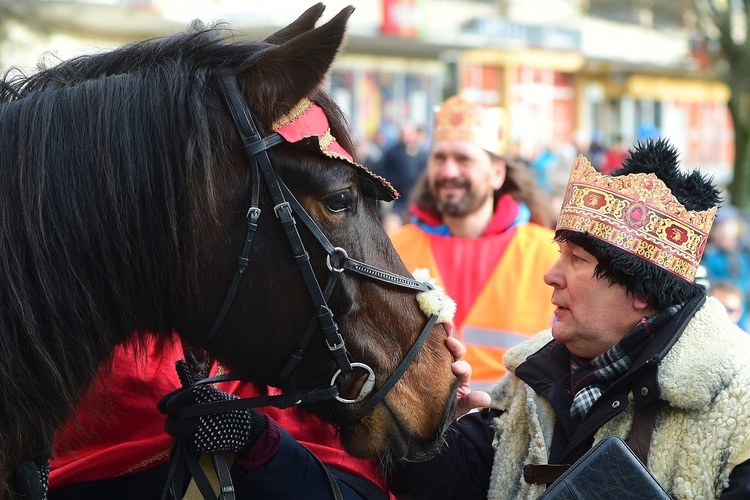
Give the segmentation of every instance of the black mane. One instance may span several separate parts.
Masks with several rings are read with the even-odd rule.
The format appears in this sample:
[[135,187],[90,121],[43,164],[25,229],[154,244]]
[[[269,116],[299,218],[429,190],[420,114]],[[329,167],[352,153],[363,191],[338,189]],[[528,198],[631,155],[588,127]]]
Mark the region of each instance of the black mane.
[[[130,44],[109,52],[78,57],[41,70],[27,77],[14,70],[6,73],[0,86],[0,178],[0,279],[4,283],[0,290],[0,376],[5,382],[0,401],[0,442],[23,443],[22,429],[32,426],[51,438],[53,429],[73,407],[78,393],[95,375],[95,368],[129,332],[170,332],[178,301],[200,301],[199,296],[177,298],[174,292],[197,278],[196,252],[218,214],[217,176],[233,176],[238,190],[247,187],[247,171],[216,168],[229,159],[227,125],[224,104],[214,88],[218,75],[246,71],[273,46],[267,43],[230,39],[232,34],[222,25],[205,26],[196,21],[185,33]],[[334,133],[345,148],[351,145],[343,116],[328,96],[321,92],[313,98],[326,110]],[[250,103],[261,130],[268,131],[276,103]],[[61,398],[44,398],[51,390]],[[164,165],[181,166],[169,172]],[[35,445],[49,447],[49,441]]]

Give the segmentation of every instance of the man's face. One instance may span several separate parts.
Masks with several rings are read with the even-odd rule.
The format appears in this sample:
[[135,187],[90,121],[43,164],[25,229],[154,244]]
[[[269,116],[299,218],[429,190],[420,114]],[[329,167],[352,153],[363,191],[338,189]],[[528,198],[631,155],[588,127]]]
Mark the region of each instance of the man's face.
[[621,340],[644,316],[654,314],[655,310],[639,297],[627,294],[624,285],[610,285],[608,279],[597,279],[593,273],[599,261],[581,247],[569,242],[559,243],[560,257],[544,276],[545,283],[553,287],[552,302],[555,306],[555,322],[552,327],[553,338],[564,344],[573,354],[586,359],[591,359],[604,353]]
[[501,187],[505,176],[505,167],[502,161],[493,161],[488,153],[477,145],[469,141],[457,140],[444,140],[435,143],[430,152],[427,171],[430,190],[436,201],[437,209],[444,215],[459,217],[473,213],[486,204],[492,204],[494,191]]

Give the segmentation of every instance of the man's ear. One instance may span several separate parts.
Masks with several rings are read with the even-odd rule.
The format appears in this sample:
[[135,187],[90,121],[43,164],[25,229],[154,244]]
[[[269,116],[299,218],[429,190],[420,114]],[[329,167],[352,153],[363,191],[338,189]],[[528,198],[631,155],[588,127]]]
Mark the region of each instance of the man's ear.
[[492,158],[492,163],[493,173],[491,177],[490,182],[492,187],[495,191],[501,188],[505,181],[507,170],[506,164],[504,160],[499,158]]
[[650,303],[638,294],[633,294],[633,308],[639,311],[644,312],[644,316],[648,315],[649,316],[651,315],[648,310],[653,310],[654,314],[656,311]]

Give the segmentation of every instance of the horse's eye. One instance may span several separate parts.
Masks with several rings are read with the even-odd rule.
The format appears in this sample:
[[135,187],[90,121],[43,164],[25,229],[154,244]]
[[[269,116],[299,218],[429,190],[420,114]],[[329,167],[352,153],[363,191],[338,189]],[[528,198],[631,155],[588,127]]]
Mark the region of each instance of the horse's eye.
[[353,209],[353,199],[351,193],[344,191],[333,194],[325,199],[325,203],[328,210],[333,213],[351,212]]

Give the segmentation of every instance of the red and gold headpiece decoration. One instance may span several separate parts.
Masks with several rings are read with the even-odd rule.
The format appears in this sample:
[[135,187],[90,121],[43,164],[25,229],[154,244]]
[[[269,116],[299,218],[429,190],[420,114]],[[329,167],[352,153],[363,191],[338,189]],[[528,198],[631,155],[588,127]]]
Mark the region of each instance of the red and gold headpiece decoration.
[[574,163],[556,228],[586,233],[591,236],[628,252],[668,271],[687,281],[692,283],[702,256],[717,207],[700,212],[687,210],[674,196],[667,186],[654,173],[617,176],[601,175],[582,154]]
[[273,123],[272,128],[289,143],[298,143],[307,139],[314,139],[321,152],[328,157],[346,161],[356,168],[357,172],[370,181],[375,191],[376,198],[390,201],[398,198],[398,193],[386,179],[374,173],[354,160],[352,155],[343,148],[332,134],[328,120],[323,109],[308,99],[304,98],[285,115]]

